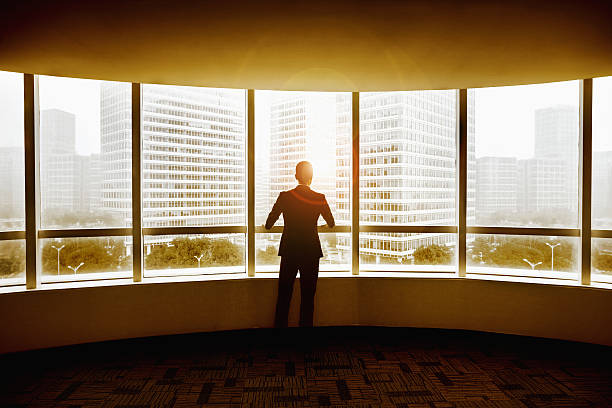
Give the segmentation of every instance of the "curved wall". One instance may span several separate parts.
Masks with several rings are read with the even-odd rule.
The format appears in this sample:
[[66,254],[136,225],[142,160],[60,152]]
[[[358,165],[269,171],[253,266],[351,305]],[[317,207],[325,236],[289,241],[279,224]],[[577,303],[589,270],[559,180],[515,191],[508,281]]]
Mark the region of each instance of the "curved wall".
[[[429,278],[348,277],[323,277],[319,279],[316,301],[315,324],[320,326],[347,325],[403,326],[476,330],[562,339],[612,345],[612,291],[590,287],[550,285],[469,279]],[[107,340],[170,334],[265,327],[272,326],[277,279],[257,277],[225,280],[149,283],[57,289],[44,289],[0,294],[0,308],[3,312],[0,339],[0,353]],[[290,315],[290,326],[298,321],[299,289],[296,283]]]

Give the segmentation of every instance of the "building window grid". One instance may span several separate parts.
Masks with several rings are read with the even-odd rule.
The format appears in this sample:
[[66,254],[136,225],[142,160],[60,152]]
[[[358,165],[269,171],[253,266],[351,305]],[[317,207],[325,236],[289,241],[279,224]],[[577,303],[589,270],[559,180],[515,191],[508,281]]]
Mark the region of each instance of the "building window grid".
[[[54,237],[72,238],[77,237],[116,236],[129,236],[133,234],[132,228],[113,228],[91,229],[79,230],[81,229],[69,229],[47,230],[40,228],[33,234],[28,234],[26,230],[8,231],[0,232],[0,241],[8,241],[18,239],[35,240],[37,247],[39,239]],[[560,229],[538,228],[492,227],[467,227],[466,232],[470,234],[486,233],[493,234],[497,234],[520,235],[525,233],[537,235],[546,235],[551,234],[559,236],[579,236],[583,239],[600,238],[612,238],[612,230],[601,229],[595,230],[590,229],[590,223],[583,223],[581,229]],[[586,153],[591,153],[590,147],[592,138],[592,132],[591,125],[592,117],[581,118],[580,127],[580,140],[581,146],[589,146],[588,150],[581,149],[578,165],[590,171],[592,157],[587,157]],[[204,227],[200,226],[192,227],[186,226],[170,227],[164,226],[159,228],[155,235],[172,235],[184,233],[204,234],[226,234],[229,232],[223,227]],[[247,138],[254,138],[254,129],[247,129],[246,121],[241,123],[239,118],[228,118],[229,111],[206,112],[225,119],[222,120],[232,127],[214,129],[210,129],[227,133],[227,141],[238,144],[241,142],[232,137],[232,131],[235,131],[237,125],[244,127]],[[444,162],[444,158],[449,159],[449,166],[451,161],[459,158],[459,149],[444,145],[444,140],[440,139],[442,143],[438,146],[440,150],[427,152],[421,151],[413,151],[416,153],[431,157],[435,157],[440,163]],[[28,87],[26,83],[29,79],[27,75],[24,75],[24,107],[27,108],[29,104],[34,104],[34,110],[38,111],[37,85]],[[191,113],[191,109],[194,109],[195,104],[190,104],[180,100],[173,101],[177,108],[177,112],[184,114],[186,118],[190,118],[200,122],[205,122],[204,115],[200,115],[196,112]],[[299,136],[299,129],[292,127],[291,123],[293,123],[303,115],[304,109],[295,103],[294,109],[291,114],[279,119],[279,123],[284,124],[283,131],[293,130],[297,130]],[[371,242],[373,246],[379,245],[380,241],[372,240],[368,238],[368,233],[377,233],[377,228],[382,226],[374,222],[362,221],[358,224],[363,225],[368,225],[368,232],[363,233],[359,240],[361,242]],[[444,130],[439,126],[433,126],[417,123],[417,127],[423,132],[427,132],[427,135],[423,136],[434,140],[442,135],[439,134]],[[377,139],[397,143],[406,143],[397,133],[386,128],[384,132],[377,132]],[[582,92],[579,102],[581,113],[585,104],[589,106],[588,114],[592,116],[592,79],[581,80],[581,86],[583,86],[587,80],[591,89],[584,96],[590,100],[584,101]],[[40,277],[29,276],[39,272],[35,268],[27,267],[26,272],[27,289],[35,288],[40,285]],[[25,138],[34,139],[35,143],[29,143],[26,139],[25,148],[25,156],[32,155],[31,149],[40,149],[40,142],[37,134],[33,137],[26,132]],[[117,198],[129,198],[129,182],[121,190],[114,193],[105,190],[104,199],[111,199],[113,195]],[[423,184],[418,183],[413,186],[417,189],[414,194],[419,198],[426,194],[432,198],[454,200],[454,197],[435,197],[435,193],[429,191],[425,192],[417,190],[428,183]],[[399,234],[406,231],[402,227],[396,228],[392,225],[385,225],[380,229],[380,233],[387,233],[391,238],[395,234]],[[39,132],[36,128],[37,120],[37,115],[24,114],[24,126]],[[121,152],[113,152],[127,162],[130,158],[130,153],[128,147],[117,138]],[[143,131],[140,135],[142,139],[142,133],[147,132],[153,137],[155,133],[154,128],[147,128],[143,125],[147,118],[145,110],[141,110],[141,128]],[[391,239],[389,245],[395,250],[407,250],[412,249],[409,243],[406,249],[406,243],[398,240],[397,242]],[[588,271],[581,267],[580,275],[582,275],[581,283],[589,285],[591,281],[591,271],[589,267]],[[31,172],[26,169],[25,181],[26,185],[36,185],[40,180],[32,180],[33,176],[39,172]],[[581,175],[582,191],[586,188],[588,193],[591,192],[590,183],[587,187],[587,177],[590,182],[590,174],[587,175],[583,170]],[[360,166],[357,161],[358,171],[363,173],[360,176],[360,182],[366,181],[368,176],[368,172],[364,172],[368,167],[368,162]],[[364,129],[377,130],[376,126],[372,127],[368,122],[377,118],[361,117],[359,123],[364,125]],[[238,232],[244,233],[247,238],[253,235],[247,233],[247,225],[246,218],[242,223],[238,224]],[[582,196],[578,198],[581,206],[588,206],[587,212],[590,213],[591,199]],[[439,226],[417,225],[420,233],[426,233]],[[244,164],[243,169],[236,169],[236,173],[242,172],[246,172],[247,165],[253,165],[247,162],[248,152],[243,152]],[[247,197],[242,197],[236,197],[235,200],[228,201],[228,204],[236,204],[242,207]],[[407,197],[398,203],[385,203],[382,205],[392,206],[390,205],[401,206],[403,202],[410,202],[410,198]],[[459,220],[456,220],[457,225],[462,218],[464,222],[470,216],[465,210],[463,214],[458,214]],[[407,157],[413,166],[418,166],[418,156]],[[423,108],[423,101],[419,101],[418,98],[413,98],[413,104],[418,108]],[[203,136],[207,133],[203,130],[191,131],[194,137],[199,136]],[[378,200],[385,197],[377,197],[375,193],[370,192],[367,199]],[[337,232],[350,232],[350,226],[344,227],[336,228]],[[417,111],[416,114],[419,119],[426,120],[425,116],[427,113]],[[254,105],[248,107],[247,115],[254,115]],[[126,108],[121,106],[123,102],[119,101],[115,101],[116,108]],[[200,138],[197,143],[202,147],[205,142],[205,138]],[[189,184],[185,184],[188,191],[199,196],[197,192],[194,193]],[[277,227],[270,233],[277,233],[282,230],[282,227]],[[450,109],[450,108],[440,103],[439,110]],[[38,211],[36,218],[40,219],[40,206],[35,206]],[[245,261],[245,272],[252,268]],[[449,183],[453,177],[452,171],[448,173]],[[459,120],[454,124],[458,130],[461,125]],[[106,118],[101,119],[102,126],[106,126]],[[404,163],[404,158],[399,156],[395,159]],[[591,255],[582,253],[579,257],[584,260],[584,257]],[[184,126],[189,129],[194,128],[190,123]],[[39,260],[30,259],[26,262],[35,263]],[[35,75],[30,75],[36,84],[37,79]],[[397,108],[401,108],[402,104],[397,100]],[[147,185],[144,179],[141,184],[143,188]],[[350,213],[350,208],[343,208],[342,210]],[[191,153],[183,149],[183,154],[188,155]],[[231,149],[233,147],[231,143],[227,143],[227,147]],[[224,181],[230,181],[232,177],[228,177],[227,180],[218,180],[219,182]],[[401,125],[397,121],[392,123],[399,127]],[[200,156],[196,162],[203,164]],[[149,228],[142,228],[141,233],[144,233]],[[115,133],[121,133],[122,129],[116,129]],[[193,158],[185,156],[186,162]],[[367,146],[367,143],[361,142],[361,146]],[[461,110],[461,106],[457,106],[457,112]],[[131,117],[125,117],[124,120],[129,121]],[[430,176],[435,177],[442,174],[433,174]],[[246,191],[254,191],[246,186]],[[589,227],[587,231],[583,231],[586,225]],[[122,169],[117,169],[117,173],[120,174]],[[458,136],[467,138],[467,134]],[[182,154],[176,154],[177,160]],[[191,167],[185,167],[191,173]],[[454,151],[455,157],[449,155]],[[468,201],[470,198],[470,191],[468,191]],[[388,150],[392,151],[393,143]],[[358,274],[359,271],[353,271],[353,274]],[[376,160],[370,156],[368,160]],[[347,163],[343,163],[347,167],[351,168]],[[261,231],[259,227],[257,233],[267,231]],[[391,169],[393,163],[388,163]],[[356,200],[359,200],[359,195],[357,194]],[[369,153],[378,153],[373,151],[369,151]],[[456,225],[450,227],[457,229]],[[366,250],[370,247],[366,244]],[[184,204],[189,203],[187,199]],[[389,119],[390,115],[384,118]],[[351,213],[351,218],[355,215]],[[406,217],[402,217],[402,222]],[[32,200],[31,195],[28,199]],[[456,208],[459,204],[460,203],[456,203]],[[461,176],[457,174],[458,179]],[[432,204],[437,201],[431,201]],[[31,202],[27,205],[33,205]],[[459,235],[458,240],[462,238]],[[430,241],[434,242],[435,238]],[[197,150],[201,152],[205,150]],[[230,196],[226,198],[234,198]],[[460,268],[459,264],[456,268]],[[273,112],[273,115],[278,114]],[[236,153],[240,154],[237,150]],[[142,271],[140,273],[142,277]]]

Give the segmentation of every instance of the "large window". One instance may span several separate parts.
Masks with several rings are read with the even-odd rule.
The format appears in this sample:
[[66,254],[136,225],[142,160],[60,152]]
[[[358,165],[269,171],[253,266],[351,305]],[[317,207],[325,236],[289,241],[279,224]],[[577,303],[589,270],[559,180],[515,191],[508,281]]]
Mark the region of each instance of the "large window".
[[[594,78],[593,89],[593,149],[592,172],[592,229],[603,230],[609,233],[612,229],[612,77]],[[593,239],[592,245],[593,253],[592,260],[593,280],[600,281],[612,282],[612,239],[603,239]],[[611,238],[612,234],[608,234]]]
[[[118,278],[139,280],[152,277],[267,273],[279,271],[278,249],[284,226],[282,216],[270,231],[262,226],[280,192],[296,187],[295,165],[305,159],[315,165],[312,189],[325,194],[337,226],[328,231],[320,218],[321,272],[380,272],[443,273],[486,279],[612,283],[612,77],[593,79],[592,119],[589,115],[589,80],[584,80],[585,92],[580,94],[581,81],[477,89],[346,93],[333,92],[258,91],[112,82],[0,72],[0,263],[0,286],[25,284],[27,272],[29,287],[55,282]],[[588,172],[580,172],[582,163],[587,171],[592,164],[592,197],[581,199],[581,191],[588,192]],[[581,209],[592,212],[592,229],[580,217]],[[592,136],[593,157],[582,157],[582,145],[587,150]],[[591,254],[581,253],[587,239],[591,239]],[[38,249],[33,259],[26,259],[26,250]],[[132,188],[132,180],[139,174],[139,188]],[[25,231],[25,225],[36,225],[37,231]]]
[[468,141],[474,145],[475,160],[468,160],[468,169],[475,173],[475,201],[468,201],[468,206],[473,208],[475,219],[468,218],[468,225],[494,226],[549,227],[578,228],[578,157],[579,141],[578,81],[569,82],[494,88],[471,89],[468,107],[468,116],[473,122]]
[[[0,71],[0,232],[21,231],[25,230],[24,181],[24,105],[23,78],[22,74]],[[23,284],[25,280],[25,242],[21,240],[0,241],[0,285],[11,284]]]
[[[107,278],[130,277],[132,245],[129,230],[123,230],[124,236],[101,236],[93,230],[131,227],[132,220],[132,195],[131,183],[132,165],[131,84],[92,80],[39,76],[40,146],[40,177],[41,229],[49,231],[39,243],[41,256],[43,282]],[[72,238],[70,229],[92,229],[92,237],[84,237],[81,232]]]
[[[577,240],[567,237],[577,236],[579,203],[579,82],[573,81],[535,85],[474,89],[469,92],[468,115],[474,126],[468,126],[468,142],[475,152],[475,159],[467,162],[469,175],[475,176],[467,182],[473,186],[475,200],[468,200],[468,232],[487,232],[481,227],[505,227],[505,234],[523,233],[523,235],[469,235],[467,240],[468,254],[468,273],[546,277],[578,279]],[[546,236],[542,228],[561,230],[562,237]],[[513,232],[511,228],[532,228],[535,236],[524,236],[525,230]],[[553,256],[558,262],[552,262]]]
[[[337,225],[346,226],[351,224],[350,201],[351,146],[351,95],[346,93],[256,91],[255,99],[255,156],[256,177],[255,188],[255,221],[258,226],[263,225],[279,193],[294,188],[297,184],[295,177],[295,166],[299,161],[308,160],[313,164],[314,170],[312,189],[325,195]],[[324,254],[321,263],[321,270],[348,270],[350,265],[350,234],[322,234],[322,247]],[[278,257],[272,256],[277,253],[280,236],[274,233],[261,232],[256,238],[256,261],[259,271],[279,271],[274,265],[278,263]],[[276,225],[283,225],[282,216]],[[324,221],[321,217],[318,224],[323,225]]]
[[[229,233],[201,236],[196,229],[246,225],[246,190],[245,181],[246,167],[245,90],[238,90],[156,85],[142,85],[143,191],[143,227],[166,230],[161,234],[144,235],[145,276],[157,276],[170,273],[177,274],[244,272],[245,235]],[[194,233],[184,236],[173,236],[172,228],[191,228]]]
[[71,228],[97,228],[128,227],[131,223],[131,84],[80,79],[39,76],[40,107],[40,145],[41,227],[48,229]]
[[[456,160],[457,143],[456,134],[456,90],[444,91],[383,92],[360,93],[360,225],[365,226],[454,226],[456,222]],[[393,232],[378,232],[373,227],[366,232],[360,232],[360,256],[362,268],[375,270],[402,269],[422,270],[418,265],[456,265],[455,251],[456,237],[452,234],[427,232],[420,234]]]

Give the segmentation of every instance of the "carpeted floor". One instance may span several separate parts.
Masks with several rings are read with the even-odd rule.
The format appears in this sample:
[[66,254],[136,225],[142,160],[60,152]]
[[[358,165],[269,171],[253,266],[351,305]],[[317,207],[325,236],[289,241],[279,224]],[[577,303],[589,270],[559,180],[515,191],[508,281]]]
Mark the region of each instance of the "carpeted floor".
[[560,407],[612,407],[612,348],[559,341],[460,331],[393,328],[318,328],[305,332],[295,328],[286,331],[256,330],[161,337],[91,344],[0,356],[1,386],[0,407],[185,407],[200,406],[223,407]]

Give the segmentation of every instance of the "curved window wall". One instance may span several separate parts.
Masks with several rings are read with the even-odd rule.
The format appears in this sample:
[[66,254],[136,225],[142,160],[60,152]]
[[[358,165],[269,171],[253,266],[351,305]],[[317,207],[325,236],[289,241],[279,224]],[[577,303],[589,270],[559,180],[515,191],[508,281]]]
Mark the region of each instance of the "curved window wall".
[[278,271],[278,246],[283,227],[282,217],[270,231],[262,227],[278,193],[293,188],[295,163],[309,159],[316,169],[312,188],[325,194],[337,222],[332,231],[320,225],[322,249],[321,271],[346,274],[400,272],[407,276],[451,276],[486,279],[575,282],[612,282],[612,214],[608,209],[612,190],[612,159],[608,161],[612,88],[611,78],[533,85],[462,90],[348,93],[261,91],[123,83],[0,72],[2,129],[0,140],[3,206],[0,215],[0,286],[27,284],[28,289],[57,282],[118,278],[136,280],[183,275],[251,275]]

